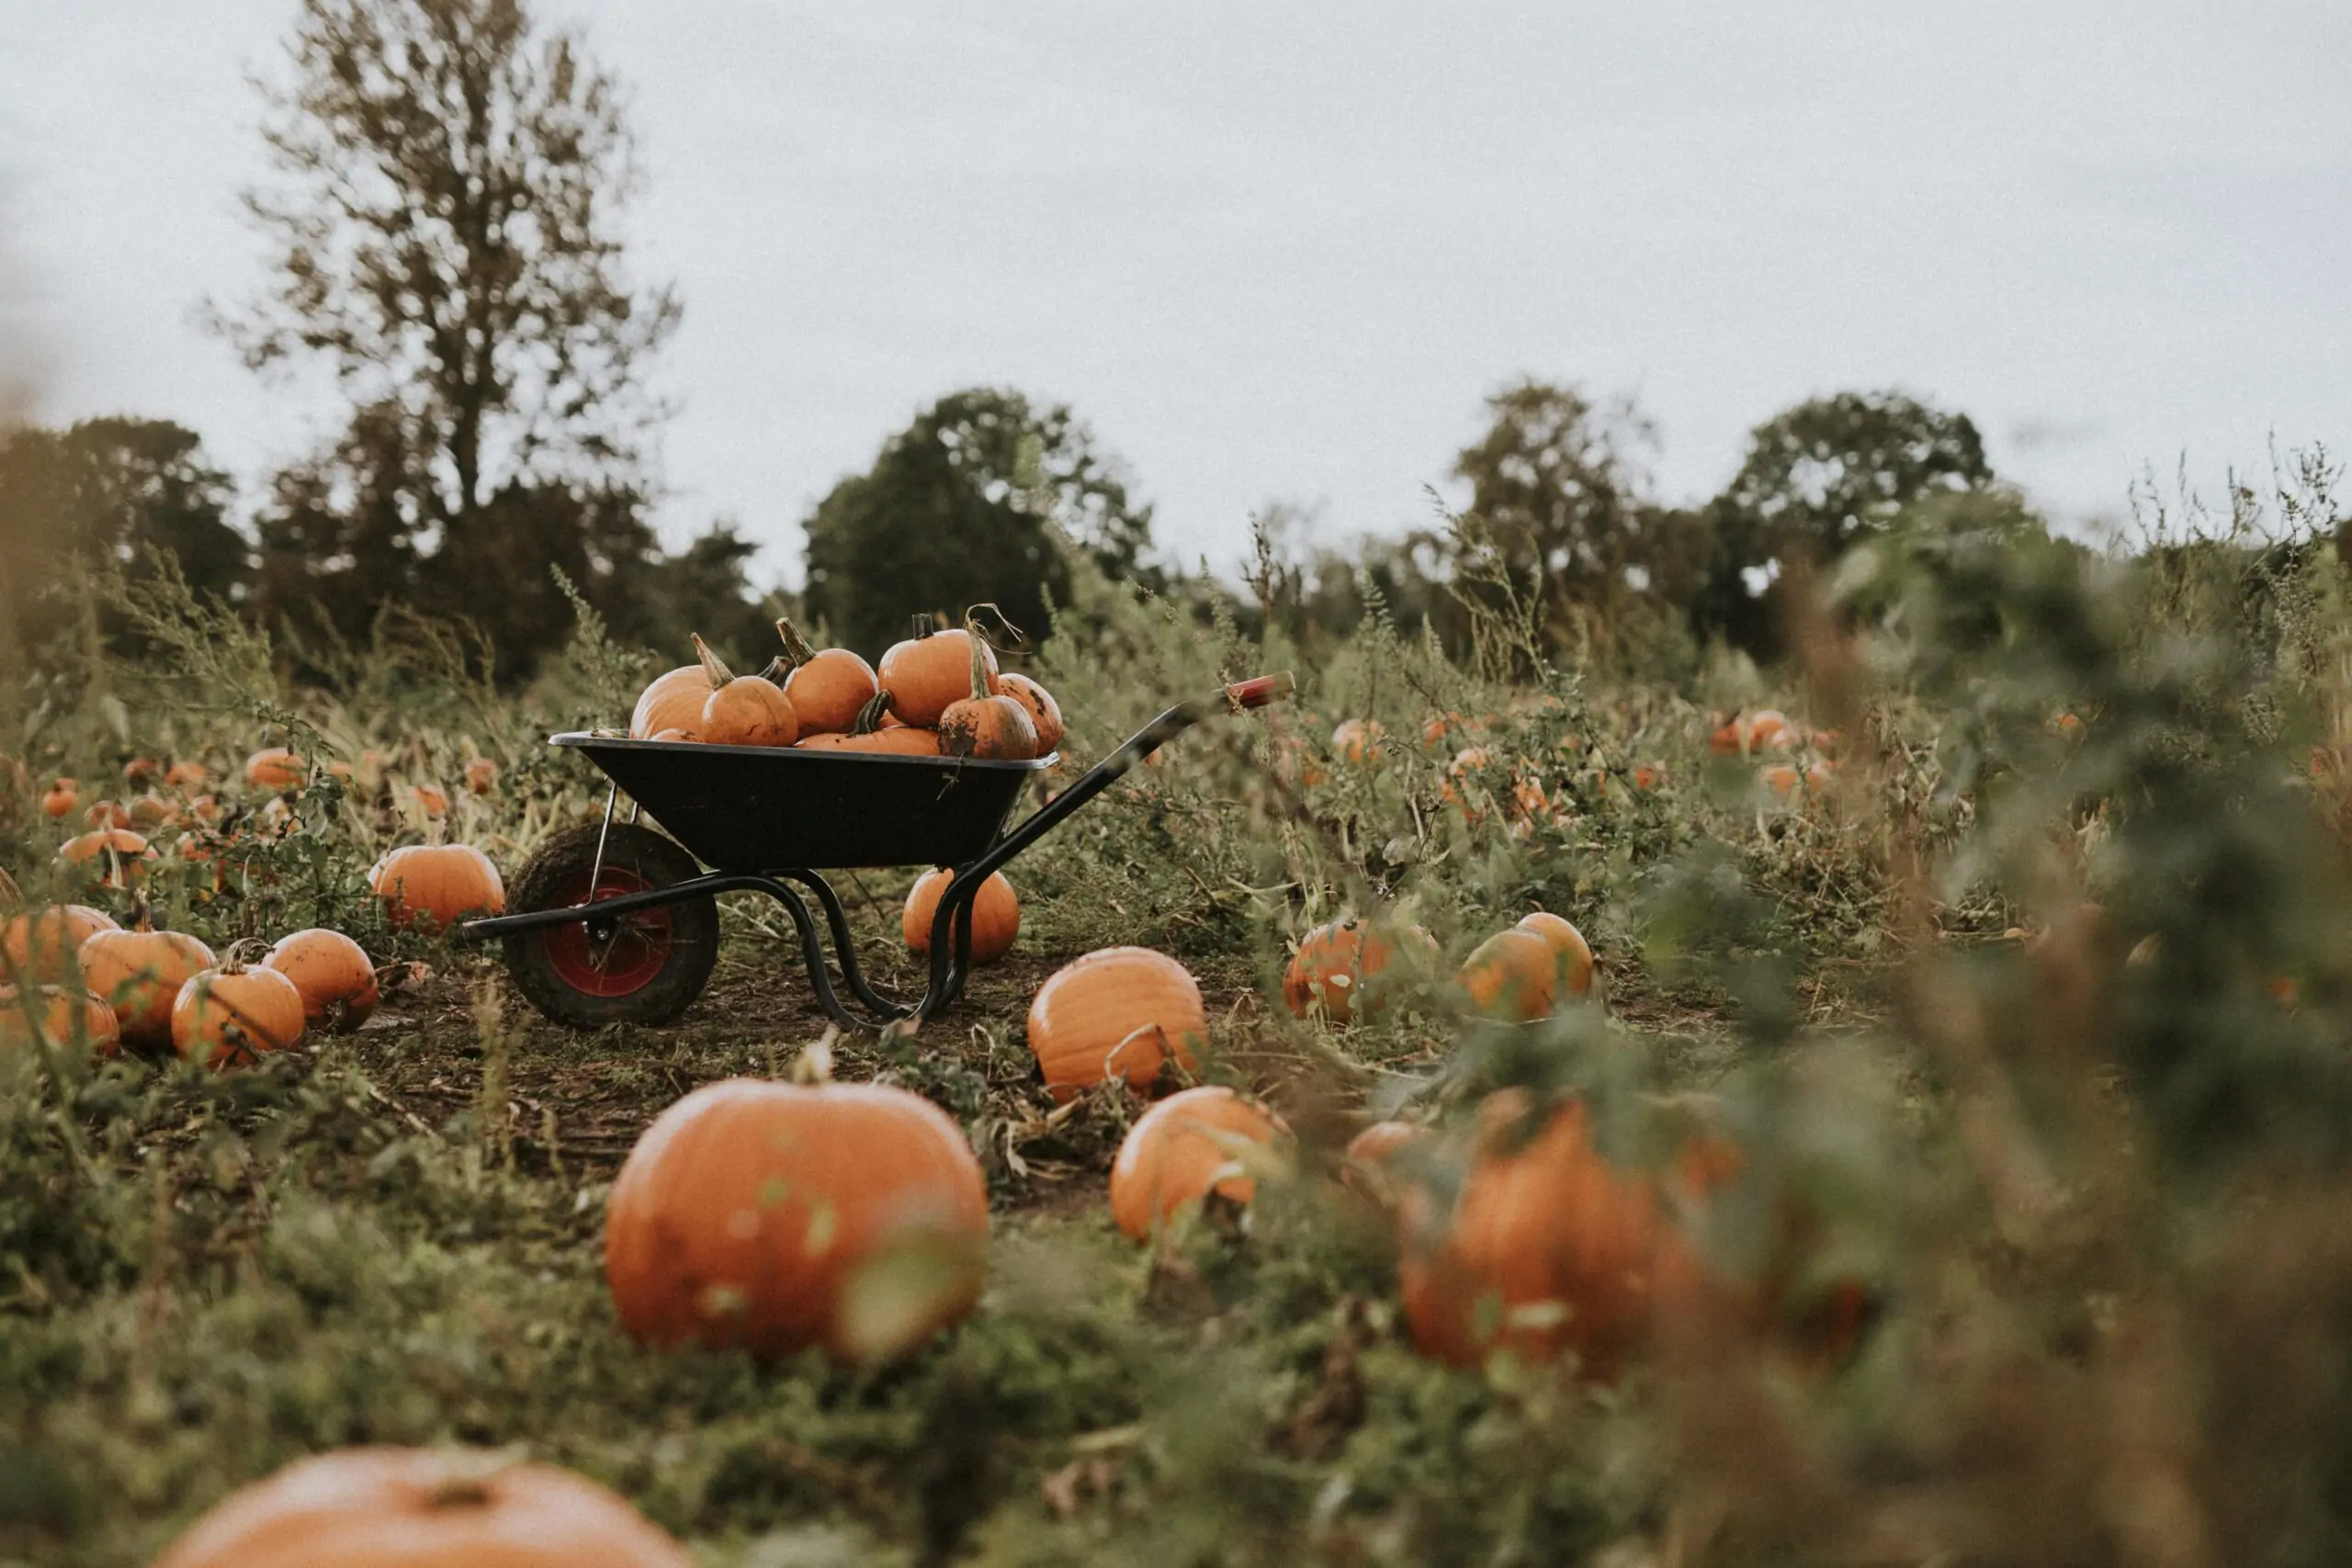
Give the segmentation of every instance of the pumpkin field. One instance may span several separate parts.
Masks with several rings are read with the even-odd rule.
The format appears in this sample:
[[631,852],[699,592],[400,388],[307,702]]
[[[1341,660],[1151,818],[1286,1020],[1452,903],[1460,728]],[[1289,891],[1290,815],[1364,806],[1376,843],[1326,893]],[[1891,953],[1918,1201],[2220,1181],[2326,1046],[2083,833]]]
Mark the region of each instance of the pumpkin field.
[[[334,680],[294,682],[267,636],[163,573],[110,593],[136,651],[60,642],[10,685],[0,831],[11,980],[0,1063],[0,1562],[361,1563],[395,1526],[464,1560],[502,1530],[576,1563],[2225,1563],[2337,1562],[2352,1545],[2352,567],[2315,528],[2092,551],[1968,508],[1922,508],[1792,596],[1792,659],[1774,675],[1733,660],[1671,680],[1622,660],[1567,660],[1490,600],[1462,658],[1373,617],[1320,642],[1085,575],[1034,647],[951,630],[938,647],[817,653],[820,626],[767,647],[637,649],[581,606],[571,641],[528,688],[488,684],[454,625],[389,621]],[[844,1030],[818,1004],[782,908],[749,891],[720,896],[707,981],[627,1013],[695,917],[618,926],[583,970],[580,937],[539,933],[541,976],[451,925],[526,907],[523,868],[566,835],[639,844],[658,831],[551,733],[637,728],[677,755],[714,743],[1056,760],[1022,779],[1017,821],[1169,705],[1271,671],[1295,676],[1286,701],[1205,715],[1003,868],[971,914],[969,986],[933,1018]],[[944,880],[919,865],[834,874],[874,985],[919,995]],[[577,1028],[546,1017],[547,973],[606,987],[620,1021]],[[434,1450],[348,1457],[223,1504],[292,1463],[356,1449]],[[2279,517],[2335,517],[2324,471]]]

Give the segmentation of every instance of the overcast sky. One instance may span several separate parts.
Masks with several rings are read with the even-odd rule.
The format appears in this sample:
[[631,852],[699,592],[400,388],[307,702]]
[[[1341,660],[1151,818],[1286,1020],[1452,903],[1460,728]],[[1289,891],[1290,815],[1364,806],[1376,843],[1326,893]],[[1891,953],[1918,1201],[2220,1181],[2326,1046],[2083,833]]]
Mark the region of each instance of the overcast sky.
[[[645,269],[678,279],[688,312],[662,375],[684,406],[663,442],[669,536],[730,515],[767,545],[763,570],[797,581],[800,517],[925,402],[960,384],[1004,383],[1076,405],[1157,503],[1163,545],[1225,566],[1241,554],[1250,513],[1275,499],[1321,504],[1329,536],[1411,525],[1498,382],[1522,372],[1635,394],[1664,429],[1663,492],[1705,495],[1736,468],[1745,430],[1793,400],[1842,388],[1898,385],[1975,415],[1999,468],[2066,518],[2117,515],[2134,474],[2181,460],[2212,490],[2228,464],[2262,468],[2271,443],[2352,445],[2352,3],[2112,7],[1962,4],[1573,7],[1304,6],[802,6],[768,0],[560,0],[631,86],[650,181],[636,221]],[[198,301],[254,288],[262,255],[234,197],[261,171],[248,71],[276,68],[292,0],[0,0],[0,328],[36,345],[44,417],[130,412],[185,421],[248,482],[317,438],[325,411],[252,378],[192,321]]]

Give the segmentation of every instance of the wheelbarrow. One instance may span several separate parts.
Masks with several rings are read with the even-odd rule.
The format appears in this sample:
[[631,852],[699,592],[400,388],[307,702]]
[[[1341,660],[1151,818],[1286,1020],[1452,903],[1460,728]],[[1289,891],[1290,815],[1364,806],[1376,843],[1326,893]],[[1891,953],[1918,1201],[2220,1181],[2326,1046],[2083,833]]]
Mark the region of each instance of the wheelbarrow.
[[[503,940],[505,964],[515,987],[553,1022],[586,1029],[618,1022],[662,1024],[678,1018],[705,988],[718,956],[718,894],[757,891],[776,899],[793,922],[815,998],[827,1015],[848,1029],[932,1018],[959,998],[970,969],[972,906],[984,881],[1171,738],[1210,716],[1261,707],[1290,694],[1293,677],[1277,673],[1227,686],[1208,700],[1182,703],[1165,711],[1007,832],[1004,826],[1025,784],[1057,760],[989,761],[636,739],[585,732],[556,734],[550,744],[576,749],[612,780],[602,817],[554,836],[523,865],[511,893],[512,913],[461,924],[459,941]],[[858,964],[846,908],[821,872],[916,865],[949,867],[955,872],[933,918],[927,988],[913,1001],[886,996],[868,983]],[[823,943],[830,934],[848,1002],[832,982]],[[623,793],[633,802],[627,820],[616,819]]]

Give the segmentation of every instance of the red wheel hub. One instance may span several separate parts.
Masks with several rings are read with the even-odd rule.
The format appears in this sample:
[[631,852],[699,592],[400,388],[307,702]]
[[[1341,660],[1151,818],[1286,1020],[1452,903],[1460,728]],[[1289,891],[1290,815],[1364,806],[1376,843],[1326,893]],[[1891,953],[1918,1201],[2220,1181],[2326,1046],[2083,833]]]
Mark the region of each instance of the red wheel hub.
[[[547,929],[542,939],[550,967],[565,984],[586,995],[608,998],[629,995],[650,984],[667,964],[672,950],[672,919],[666,907],[637,909],[610,919],[569,923]],[[651,885],[632,870],[607,865],[597,877],[592,896],[586,871],[564,888],[556,904],[573,905],[643,891]]]

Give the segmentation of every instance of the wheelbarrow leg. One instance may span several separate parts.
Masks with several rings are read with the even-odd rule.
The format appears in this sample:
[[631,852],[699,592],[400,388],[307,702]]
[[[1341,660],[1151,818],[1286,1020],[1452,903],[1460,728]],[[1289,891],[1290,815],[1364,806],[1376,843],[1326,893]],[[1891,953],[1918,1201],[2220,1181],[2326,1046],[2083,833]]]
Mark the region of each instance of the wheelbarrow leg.
[[[821,1010],[832,1021],[850,1031],[872,1026],[848,1010],[833,988],[817,922],[799,895],[782,881],[770,881],[765,888],[786,909],[799,935],[808,982]],[[844,973],[860,999],[894,1018],[903,1011],[874,997],[857,974],[846,942],[841,943]],[[820,894],[838,942],[842,940],[844,923],[838,918],[838,899],[831,897],[831,890],[820,881]]]
[[876,992],[865,977],[855,956],[855,947],[846,910],[836,892],[822,876],[813,872],[795,870],[777,874],[808,888],[822,908],[839,959],[843,981],[860,1003],[885,1021],[922,1014],[922,1001],[911,1004],[892,1000]]

